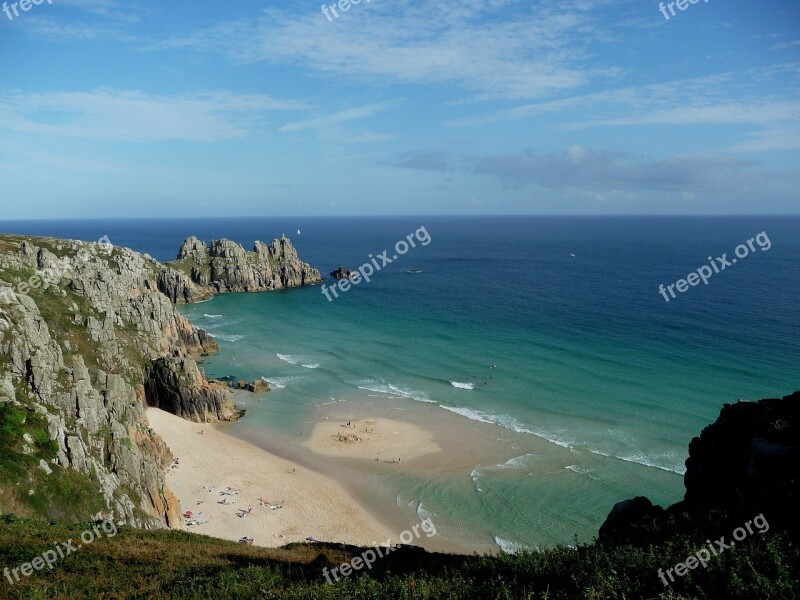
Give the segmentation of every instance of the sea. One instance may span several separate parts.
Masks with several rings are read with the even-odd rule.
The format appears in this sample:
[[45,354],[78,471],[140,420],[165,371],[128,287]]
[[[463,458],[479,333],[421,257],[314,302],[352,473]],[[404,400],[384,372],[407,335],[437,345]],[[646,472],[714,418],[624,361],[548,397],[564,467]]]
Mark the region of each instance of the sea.
[[[447,411],[467,423],[491,423],[515,436],[531,436],[546,450],[520,454],[497,464],[475,464],[469,473],[374,475],[364,492],[421,518],[432,516],[454,535],[467,534],[506,550],[590,542],[615,502],[641,495],[665,506],[681,499],[689,441],[716,418],[724,403],[786,395],[800,388],[800,216],[694,217],[566,217],[506,216],[454,217],[380,217],[26,221],[0,222],[0,231],[95,241],[103,237],[166,262],[175,258],[182,241],[192,235],[207,241],[226,237],[252,249],[254,241],[289,236],[302,259],[326,274],[340,265],[352,269],[371,263],[375,274],[329,301],[320,286],[267,293],[226,295],[179,309],[195,324],[210,332],[222,348],[202,364],[209,377],[269,380],[272,390],[261,402],[247,402],[246,426],[268,435],[296,432],[321,405],[343,401]],[[712,274],[705,283],[673,285],[705,265]],[[413,236],[414,247],[396,244]],[[544,461],[559,468],[541,469]]]

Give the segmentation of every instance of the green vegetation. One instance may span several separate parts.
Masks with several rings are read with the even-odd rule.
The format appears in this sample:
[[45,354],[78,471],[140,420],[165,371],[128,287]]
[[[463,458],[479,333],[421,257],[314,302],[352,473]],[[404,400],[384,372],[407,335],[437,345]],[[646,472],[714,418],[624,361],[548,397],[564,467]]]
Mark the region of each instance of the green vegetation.
[[98,485],[89,478],[72,470],[50,465],[53,472],[48,475],[38,466],[41,460],[49,461],[56,456],[58,449],[56,443],[49,437],[46,418],[27,407],[14,406],[10,403],[1,403],[0,408],[0,506],[20,514],[33,515],[53,519],[63,519],[69,522],[82,518],[104,508],[103,499],[97,491]]
[[[0,584],[2,597],[25,599],[56,598],[85,598],[266,599],[369,599],[373,598],[434,599],[618,599],[651,598],[674,599],[792,599],[800,597],[800,583],[796,565],[800,564],[800,553],[784,534],[771,532],[737,545],[709,563],[707,569],[697,568],[665,590],[658,578],[656,570],[676,564],[704,543],[698,536],[682,535],[647,550],[626,546],[608,549],[596,544],[571,549],[560,547],[534,553],[491,557],[439,555],[408,548],[377,561],[372,569],[328,585],[322,574],[323,567],[332,568],[362,553],[358,548],[324,544],[297,544],[274,550],[256,548],[182,532],[152,532],[122,528],[115,537],[100,539],[61,560],[52,571],[38,571],[11,587],[4,578]],[[58,542],[77,539],[90,524],[65,526],[7,518],[0,519],[0,565],[13,568],[31,560]]]

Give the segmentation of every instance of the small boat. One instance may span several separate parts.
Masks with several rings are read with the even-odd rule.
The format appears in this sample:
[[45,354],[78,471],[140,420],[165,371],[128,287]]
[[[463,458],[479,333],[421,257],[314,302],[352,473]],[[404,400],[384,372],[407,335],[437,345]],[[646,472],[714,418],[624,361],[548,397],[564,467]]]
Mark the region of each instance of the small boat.
[[299,228],[297,231],[297,235],[301,235],[301,231]]

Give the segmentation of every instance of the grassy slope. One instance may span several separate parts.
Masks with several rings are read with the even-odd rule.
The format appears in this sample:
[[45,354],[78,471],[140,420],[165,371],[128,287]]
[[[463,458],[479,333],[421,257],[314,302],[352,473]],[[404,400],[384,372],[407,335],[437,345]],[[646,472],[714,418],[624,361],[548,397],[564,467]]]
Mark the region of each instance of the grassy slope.
[[[710,562],[707,568],[692,571],[665,592],[657,576],[658,568],[672,566],[703,545],[703,540],[682,536],[646,551],[628,547],[605,549],[594,544],[576,549],[557,548],[536,554],[493,557],[429,555],[415,549],[402,550],[378,561],[370,571],[329,586],[320,572],[324,566],[332,567],[360,554],[359,549],[333,545],[296,545],[278,550],[261,549],[182,532],[149,532],[122,528],[115,537],[98,540],[61,560],[52,571],[36,572],[11,588],[5,578],[0,583],[0,598],[173,598],[182,599],[235,598],[335,599],[342,598],[446,598],[451,599],[510,598],[724,598],[737,599],[800,598],[797,566],[800,562],[800,552],[781,534],[771,533],[749,539]],[[66,539],[77,540],[88,524],[69,527],[38,522],[24,522],[8,517],[0,520],[0,567],[16,567]]]

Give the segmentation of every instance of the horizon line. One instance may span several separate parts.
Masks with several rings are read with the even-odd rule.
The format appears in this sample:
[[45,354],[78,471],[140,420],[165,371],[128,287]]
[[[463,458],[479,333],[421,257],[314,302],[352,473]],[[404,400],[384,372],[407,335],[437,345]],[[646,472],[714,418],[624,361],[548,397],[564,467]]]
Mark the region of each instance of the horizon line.
[[630,213],[564,214],[495,213],[485,214],[402,214],[380,215],[278,215],[206,216],[198,217],[176,216],[152,217],[75,217],[61,218],[57,217],[11,218],[0,219],[0,223],[20,222],[85,221],[161,221],[174,220],[195,221],[210,220],[225,221],[245,219],[364,219],[417,218],[484,218],[488,217],[529,218],[707,218],[711,217],[724,218],[765,217],[800,217],[800,213],[740,213],[722,214],[714,213],[692,214],[673,214],[669,213],[655,214]]

